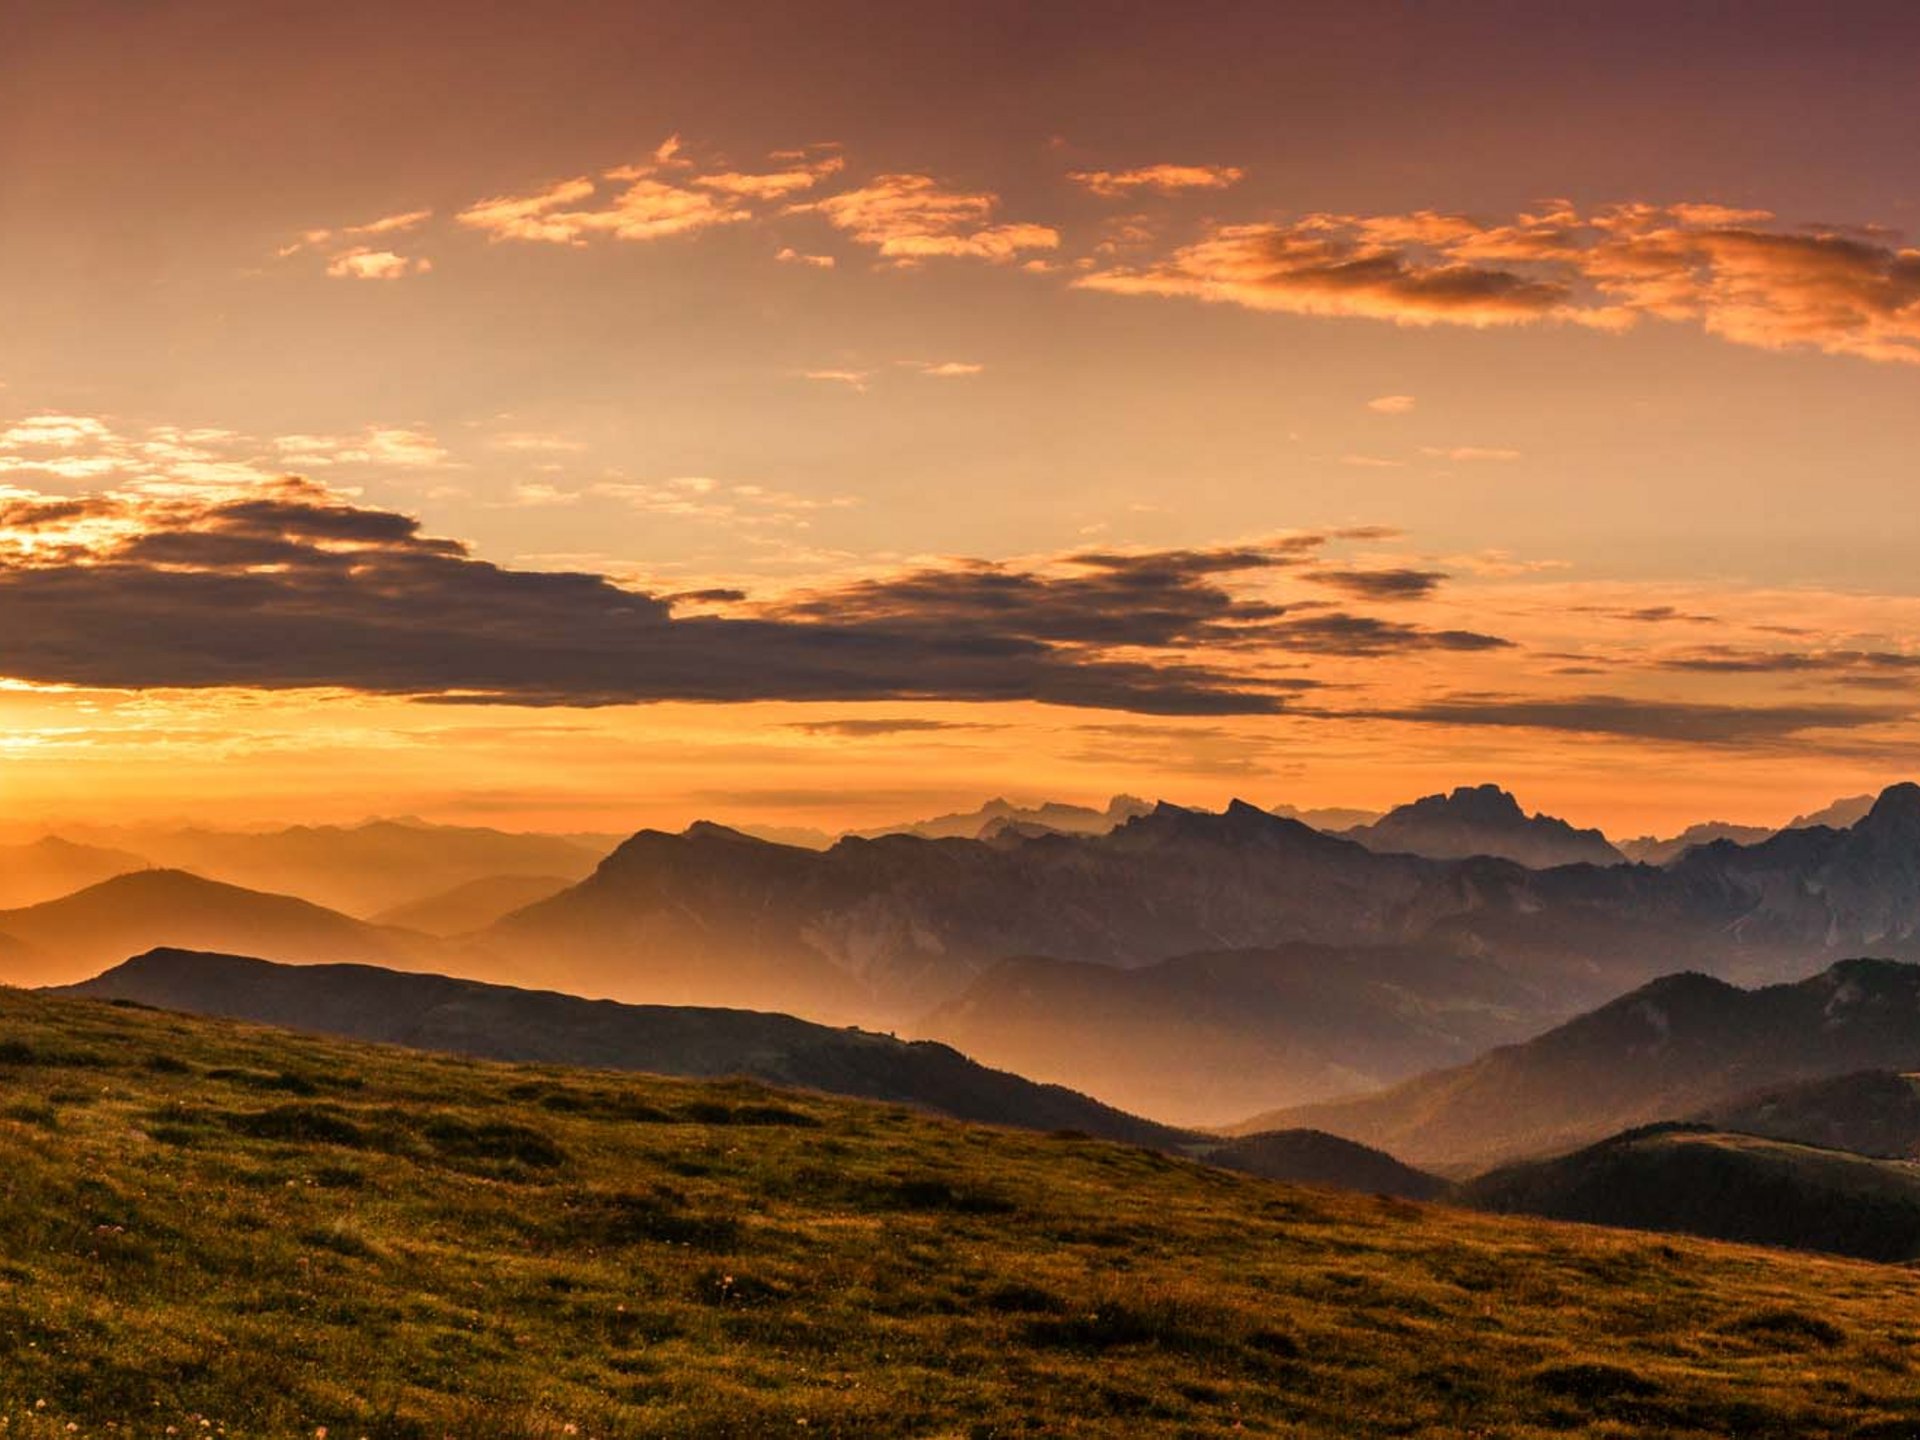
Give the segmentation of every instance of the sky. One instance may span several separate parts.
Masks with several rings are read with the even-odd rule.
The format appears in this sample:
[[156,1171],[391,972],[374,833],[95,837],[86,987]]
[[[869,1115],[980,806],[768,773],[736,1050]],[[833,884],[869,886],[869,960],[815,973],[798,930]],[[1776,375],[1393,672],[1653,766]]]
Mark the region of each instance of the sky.
[[232,825],[397,814],[526,828],[622,830],[702,819],[840,829],[971,805],[991,796],[1384,806],[1457,783],[1500,781],[1530,805],[1626,836],[1717,818],[1764,824],[1911,775],[1919,732],[1920,112],[1911,102],[1920,17],[1908,4],[729,4],[136,0],[17,0],[0,14],[0,814],[9,828],[175,817]]

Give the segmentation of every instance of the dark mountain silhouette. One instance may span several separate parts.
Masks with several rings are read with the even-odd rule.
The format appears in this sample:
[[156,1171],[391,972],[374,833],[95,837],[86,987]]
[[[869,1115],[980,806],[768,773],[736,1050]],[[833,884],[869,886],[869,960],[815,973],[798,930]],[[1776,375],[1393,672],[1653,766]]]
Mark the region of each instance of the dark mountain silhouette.
[[1069,834],[1104,834],[1129,819],[1152,812],[1153,803],[1126,795],[1115,795],[1103,809],[1052,801],[1024,807],[1000,797],[989,801],[977,809],[853,833],[859,838],[877,838],[890,835],[910,835],[925,839],[983,838],[992,828],[1009,824],[1031,826],[1037,830]]
[[1714,1105],[1689,1118],[1719,1129],[1882,1158],[1920,1159],[1920,1077],[1891,1070],[1866,1070],[1844,1075],[1771,1087]]
[[1727,840],[1742,845],[1758,844],[1778,832],[1769,827],[1742,825],[1728,822],[1712,821],[1692,825],[1678,835],[1662,839],[1651,835],[1619,842],[1616,848],[1631,862],[1663,866],[1696,846]]
[[1191,1139],[1186,1133],[1114,1110],[1073,1092],[978,1065],[946,1046],[812,1024],[786,1015],[711,1008],[625,1005],[427,974],[409,974],[361,965],[279,965],[247,957],[163,949],[140,955],[68,991],[363,1040],[498,1060],[605,1067],[691,1077],[748,1076],[775,1084],[915,1105],[964,1119],[1042,1129],[1066,1129],[1175,1150]]
[[1458,1188],[1453,1199],[1478,1209],[1843,1254],[1871,1260],[1896,1262],[1920,1259],[1920,1172],[1910,1165],[1695,1126],[1660,1125],[1629,1132],[1567,1156],[1501,1169]]
[[1237,1128],[1253,1131],[1289,1126],[1314,1126],[1389,1150],[1413,1163],[1468,1171],[1517,1157],[1569,1149],[1636,1125],[1691,1116],[1766,1087],[1874,1068],[1920,1069],[1920,965],[1852,959],[1800,982],[1747,990],[1692,972],[1663,978],[1526,1043],[1498,1049],[1465,1066],[1424,1076],[1371,1096],[1262,1115]]
[[945,1041],[990,1063],[1076,1087],[1116,1104],[1182,1123],[1203,1124],[1271,1105],[1301,1103],[1372,1088],[1433,1067],[1467,1060],[1494,1044],[1535,1033],[1552,1018],[1539,991],[1484,958],[1386,946],[1348,949],[1298,942],[1286,946],[1188,955],[1133,969],[1030,957],[1002,962],[910,1028],[914,1033]]
[[121,874],[147,868],[150,862],[141,856],[125,850],[75,843],[52,835],[27,844],[0,846],[0,910],[42,903]]
[[1194,1148],[1193,1153],[1213,1164],[1288,1181],[1423,1200],[1435,1199],[1450,1188],[1445,1180],[1401,1163],[1385,1153],[1321,1131],[1298,1129],[1262,1133],[1235,1138],[1211,1147]]
[[1437,859],[1461,859],[1473,856],[1497,856],[1537,870],[1572,864],[1614,865],[1626,858],[1596,829],[1582,830],[1544,813],[1528,816],[1511,794],[1491,783],[1431,795],[1392,810],[1378,821],[1342,832],[1375,851],[1417,854]]
[[435,936],[452,937],[480,930],[512,912],[565,890],[574,881],[558,876],[506,874],[467,881],[440,892],[395,907],[372,917],[373,923],[410,929]]
[[0,952],[0,981],[15,984],[58,984],[90,975],[134,952],[160,945],[263,952],[291,962],[351,959],[414,968],[441,953],[436,941],[411,932],[374,926],[292,897],[254,892],[174,870],[144,870],[117,877],[60,899],[0,913],[0,935],[10,936],[22,949],[9,957]]
[[514,833],[485,828],[435,825],[415,820],[381,820],[353,826],[300,826],[260,833],[221,830],[148,828],[100,832],[114,844],[124,844],[163,867],[187,870],[245,888],[296,896],[361,918],[474,881],[497,875],[553,875],[576,881],[588,875],[606,852],[580,837]]

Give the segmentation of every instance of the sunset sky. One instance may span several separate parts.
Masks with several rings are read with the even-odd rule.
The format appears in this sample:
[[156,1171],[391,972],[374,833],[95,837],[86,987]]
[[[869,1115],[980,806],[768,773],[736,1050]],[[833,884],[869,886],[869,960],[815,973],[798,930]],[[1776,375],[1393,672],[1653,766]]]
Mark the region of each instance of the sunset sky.
[[1447,785],[1495,779],[1538,807],[1627,836],[1709,818],[1769,822],[1920,772],[1920,11],[1909,4],[675,4],[506,0],[12,0],[0,22],[0,826],[182,817],[232,825],[412,813],[439,820],[615,831],[708,818],[836,829],[972,805],[987,797],[1386,805]]

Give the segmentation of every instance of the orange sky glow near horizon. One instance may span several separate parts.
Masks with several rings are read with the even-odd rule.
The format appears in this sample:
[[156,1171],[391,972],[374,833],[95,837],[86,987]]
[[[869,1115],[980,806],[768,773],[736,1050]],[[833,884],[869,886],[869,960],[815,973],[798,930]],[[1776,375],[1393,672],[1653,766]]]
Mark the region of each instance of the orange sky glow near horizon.
[[1766,824],[1920,773],[1920,247],[1920,125],[1908,74],[1920,23],[1906,5],[1405,5],[629,4],[116,3],[25,0],[0,20],[0,832],[171,819],[246,826],[404,814],[509,828],[617,832],[702,818],[839,831],[1013,798],[1368,806],[1492,779],[1527,804],[1624,838],[1713,819]]

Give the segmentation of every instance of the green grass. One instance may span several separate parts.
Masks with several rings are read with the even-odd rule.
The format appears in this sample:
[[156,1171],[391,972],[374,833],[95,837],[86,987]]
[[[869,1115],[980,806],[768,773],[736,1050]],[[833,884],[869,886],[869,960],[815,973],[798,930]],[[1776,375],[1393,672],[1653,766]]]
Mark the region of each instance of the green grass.
[[1105,1143],[962,1126],[879,1106],[723,1084],[464,1062],[89,1002],[0,994],[0,1436],[143,1435],[434,1437],[832,1434],[1721,1435],[1920,1436],[1920,1279],[1902,1269],[1518,1220],[1287,1187]]

